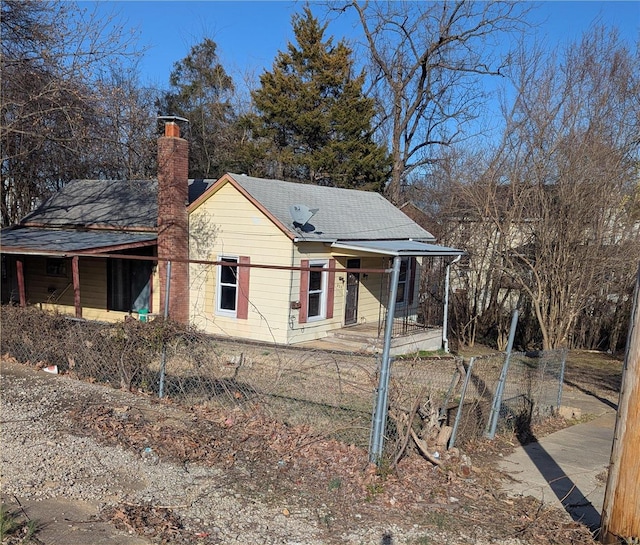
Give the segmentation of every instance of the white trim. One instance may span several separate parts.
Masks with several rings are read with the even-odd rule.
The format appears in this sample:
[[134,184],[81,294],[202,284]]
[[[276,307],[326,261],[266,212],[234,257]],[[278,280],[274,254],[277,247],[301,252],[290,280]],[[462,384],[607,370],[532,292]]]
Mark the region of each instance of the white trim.
[[381,255],[398,256],[454,256],[465,254],[466,252],[456,249],[414,240],[353,240],[351,241],[337,241],[331,244],[332,248],[361,252],[367,252]]
[[[238,301],[238,293],[239,289],[238,280],[237,267],[234,268],[235,284],[222,283],[222,268],[225,265],[218,264],[216,272],[216,291],[215,314],[221,316],[233,317],[233,318],[237,317]],[[234,310],[226,309],[221,308],[221,304],[222,288],[225,286],[235,286],[235,291]],[[220,255],[216,260],[220,262],[227,260],[229,261],[233,260],[239,265],[239,256],[229,255]]]
[[[318,271],[310,271],[308,277],[309,284],[307,287],[307,322],[311,322],[320,321],[326,319],[327,298],[328,294],[327,283],[327,279],[328,275],[326,271],[321,271],[321,286],[319,290],[311,290],[310,286],[312,274]],[[311,316],[310,311],[311,307],[309,299],[313,292],[319,294],[319,314],[317,315]],[[328,260],[309,260],[309,267],[321,267],[325,270],[329,264]]]

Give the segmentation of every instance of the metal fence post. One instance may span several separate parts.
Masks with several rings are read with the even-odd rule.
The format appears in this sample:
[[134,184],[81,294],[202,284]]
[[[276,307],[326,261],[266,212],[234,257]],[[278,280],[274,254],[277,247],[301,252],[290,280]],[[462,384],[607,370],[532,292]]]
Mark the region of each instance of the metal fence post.
[[564,377],[566,365],[566,361],[568,356],[568,348],[564,348],[562,356],[561,368],[559,378],[558,393],[557,398],[556,411],[559,411],[561,404],[562,398]]
[[378,388],[374,416],[372,424],[371,441],[369,456],[369,461],[374,463],[379,464],[382,455],[387,414],[388,392],[388,387],[390,372],[390,349],[393,324],[395,313],[395,307],[400,270],[401,260],[400,256],[395,256],[393,264],[386,320],[384,342]]
[[[164,388],[166,365],[166,344],[163,334],[162,342],[160,375],[159,382],[159,398],[162,398],[164,394]],[[164,305],[164,322],[167,322],[169,311],[170,293],[171,275],[171,260],[167,261],[165,298]]]
[[486,437],[492,440],[495,436],[500,409],[510,361],[517,325],[518,315],[518,310],[516,309],[512,317],[507,349],[503,366],[498,384],[495,393],[489,419],[487,425]]
[[460,399],[452,432],[449,442],[449,448],[452,448],[455,444],[456,437],[461,417],[466,392],[470,379],[472,373],[472,369],[476,358],[472,357],[469,362],[469,365],[465,377],[460,397]]

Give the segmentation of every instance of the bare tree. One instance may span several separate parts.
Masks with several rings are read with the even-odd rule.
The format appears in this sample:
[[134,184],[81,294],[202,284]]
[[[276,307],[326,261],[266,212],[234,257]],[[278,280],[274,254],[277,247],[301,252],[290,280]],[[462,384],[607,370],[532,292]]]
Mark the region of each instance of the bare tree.
[[13,223],[32,209],[36,203],[69,179],[101,174],[101,157],[95,154],[95,142],[106,137],[101,131],[105,113],[102,91],[95,84],[98,78],[120,62],[137,57],[132,45],[133,37],[125,35],[124,28],[115,17],[100,18],[96,12],[86,13],[73,3],[29,0],[2,0],[2,46],[0,62],[3,78],[1,97],[1,130],[2,154],[1,173],[2,191],[1,214],[2,225]]
[[115,179],[145,179],[155,176],[157,170],[156,161],[156,141],[158,130],[156,118],[158,94],[156,90],[143,87],[139,80],[135,66],[127,68],[117,65],[95,82],[95,93],[98,98],[95,108],[100,117],[95,120],[96,137],[91,145],[94,151],[93,156],[98,158],[102,176]]
[[408,189],[406,197],[417,203],[431,215],[431,221],[425,226],[445,245],[465,249],[466,255],[452,269],[453,302],[452,307],[452,329],[459,343],[472,347],[479,340],[492,342],[500,349],[505,349],[512,312],[520,303],[520,296],[509,276],[505,274],[503,256],[507,250],[509,239],[504,232],[497,229],[494,219],[496,206],[503,201],[505,188],[496,183],[497,173],[487,166],[492,158],[490,150],[471,151],[454,146],[439,157],[427,179],[415,183]]
[[477,80],[484,75],[500,75],[504,62],[490,58],[493,47],[503,34],[521,26],[523,11],[518,3],[500,1],[474,2],[460,0],[453,2],[350,2],[346,5],[356,11],[365,37],[372,67],[370,73],[389,137],[392,159],[392,171],[388,194],[394,204],[402,201],[403,186],[408,183],[413,172],[431,164],[440,147],[450,145],[463,137],[465,124],[477,116],[483,94]]
[[627,322],[636,258],[640,253],[640,197],[638,152],[640,77],[638,53],[627,48],[614,31],[594,27],[581,41],[549,56],[531,47],[523,48],[510,73],[516,89],[504,106],[505,133],[495,150],[482,153],[456,150],[441,157],[426,183],[420,184],[426,195],[414,192],[414,198],[431,204],[442,242],[469,250],[468,268],[459,270],[458,288],[464,288],[464,298],[456,324],[462,340],[471,344],[477,336],[494,338],[499,346],[511,312],[516,306],[525,311],[519,329],[521,342],[526,346],[540,345],[545,349],[563,346],[587,346],[615,350],[623,340],[623,324]]
[[[638,152],[640,75],[638,52],[634,55],[619,40],[615,32],[599,27],[587,33],[580,43],[569,46],[558,62],[550,63],[540,56],[540,63],[521,73],[518,98],[508,120],[508,142],[504,149],[503,159],[512,188],[514,205],[506,217],[512,227],[518,225],[517,236],[505,258],[511,274],[530,299],[546,349],[569,344],[578,316],[603,296],[622,301],[626,293],[602,293],[610,285],[633,281],[634,264],[629,268],[629,255],[640,255],[640,231],[631,203],[638,198]],[[502,230],[506,222],[496,219]]]

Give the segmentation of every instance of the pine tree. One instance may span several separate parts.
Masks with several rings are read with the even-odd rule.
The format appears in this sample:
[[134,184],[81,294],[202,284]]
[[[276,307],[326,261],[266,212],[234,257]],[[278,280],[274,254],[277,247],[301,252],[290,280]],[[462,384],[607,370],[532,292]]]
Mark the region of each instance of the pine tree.
[[374,102],[363,94],[364,73],[353,77],[352,52],[342,40],[334,47],[332,38],[324,39],[326,25],[321,26],[307,6],[302,14],[293,15],[293,26],[297,44],[289,43],[286,51],[278,54],[271,72],[266,72],[260,77],[261,87],[251,94],[258,114],[253,118],[254,138],[266,148],[265,174],[278,178],[321,185],[382,191],[390,171],[390,163],[386,149],[373,140],[372,120],[374,116]]
[[233,81],[218,60],[216,42],[206,37],[201,43],[193,46],[187,56],[175,64],[170,76],[171,91],[165,94],[158,106],[162,115],[176,115],[189,119],[189,125],[185,134],[190,144],[189,176],[195,178],[216,178],[233,169],[234,137],[237,118],[230,101],[234,91]]

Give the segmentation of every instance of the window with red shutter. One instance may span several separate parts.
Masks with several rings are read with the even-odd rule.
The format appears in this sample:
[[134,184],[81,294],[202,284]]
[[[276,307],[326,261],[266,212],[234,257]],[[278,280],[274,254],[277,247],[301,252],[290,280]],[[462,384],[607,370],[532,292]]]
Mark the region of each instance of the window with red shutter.
[[327,269],[335,268],[335,260],[319,260],[315,261],[309,260],[301,260],[301,268],[309,268],[312,270],[302,270],[300,277],[300,298],[299,323],[305,323],[333,317],[334,297],[335,271],[328,271]]

